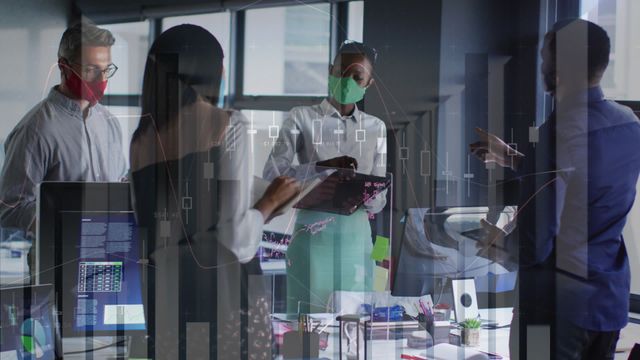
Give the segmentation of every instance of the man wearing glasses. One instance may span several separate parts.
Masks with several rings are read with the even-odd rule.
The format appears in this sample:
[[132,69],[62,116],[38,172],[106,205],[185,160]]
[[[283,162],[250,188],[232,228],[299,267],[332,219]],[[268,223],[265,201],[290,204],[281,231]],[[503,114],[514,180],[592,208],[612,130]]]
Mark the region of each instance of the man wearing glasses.
[[117,67],[111,63],[111,46],[116,42],[111,32],[83,22],[64,31],[58,50],[58,66],[61,76],[61,83],[51,89],[47,97],[28,112],[8,136],[5,146],[6,157],[0,180],[0,227],[24,230],[27,236],[32,236],[35,229],[36,186],[43,181],[71,181],[104,182],[121,180],[127,170],[122,148],[122,137],[120,127],[115,117],[98,102],[103,96],[107,85],[107,79],[115,74]]

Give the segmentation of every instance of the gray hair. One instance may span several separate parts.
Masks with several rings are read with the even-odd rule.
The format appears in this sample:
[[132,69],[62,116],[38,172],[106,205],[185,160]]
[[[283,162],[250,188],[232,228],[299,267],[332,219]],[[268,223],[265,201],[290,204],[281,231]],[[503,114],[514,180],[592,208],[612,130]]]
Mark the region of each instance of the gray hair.
[[64,58],[70,61],[77,61],[81,53],[82,46],[99,46],[110,47],[115,43],[115,39],[111,32],[105,29],[98,28],[95,24],[84,21],[69,28],[63,33],[58,50],[58,58]]

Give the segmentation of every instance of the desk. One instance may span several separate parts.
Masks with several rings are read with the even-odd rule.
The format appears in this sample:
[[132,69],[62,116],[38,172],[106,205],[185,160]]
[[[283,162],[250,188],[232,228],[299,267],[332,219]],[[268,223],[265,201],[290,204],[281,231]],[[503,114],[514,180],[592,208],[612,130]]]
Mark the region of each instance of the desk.
[[[474,349],[500,354],[505,360],[509,359],[508,343],[510,327],[491,330],[483,329],[480,333],[480,346]],[[382,359],[386,360],[399,359],[402,354],[419,355],[423,350],[410,349],[406,348],[406,340],[374,340],[372,346],[374,354],[370,359]],[[621,339],[618,345],[630,347],[640,339],[640,324],[630,323],[622,332]],[[511,308],[500,308],[496,309],[480,309],[482,318],[495,320],[499,323],[509,322],[511,318]],[[332,328],[332,332],[327,350],[321,351],[320,356],[330,359],[339,359],[337,328]],[[117,354],[117,347],[109,347],[92,353],[93,359],[113,359]],[[77,351],[85,348],[85,340],[81,338],[63,339],[68,351]],[[107,337],[95,337],[90,347],[97,348],[113,342],[115,338]],[[64,359],[87,359],[87,354],[66,355]],[[615,359],[620,360],[627,359],[629,351],[617,353]]]
[[[628,325],[623,329],[621,331],[620,338],[617,344],[617,349],[618,351],[615,356],[615,360],[627,360],[631,349],[635,343],[640,343],[640,323],[630,321]],[[630,313],[630,318],[640,319],[640,314],[636,314]]]
[[[501,355],[505,360],[509,359],[509,339],[510,327],[503,327],[495,329],[481,329],[480,334],[480,346],[472,349],[494,353]],[[382,360],[399,359],[402,354],[419,355],[424,353],[424,350],[414,349],[408,348],[406,338],[401,340],[375,340],[371,341],[371,355],[368,359],[378,359]],[[496,321],[499,325],[510,324],[512,314],[512,308],[498,308],[494,309],[480,309],[481,318]],[[320,358],[339,359],[339,335],[336,321],[336,327],[332,327],[328,346],[326,350],[320,352]]]
[[[77,337],[73,338],[63,338],[62,341],[65,353],[64,358],[65,360],[86,359],[90,356],[94,359],[99,360],[115,359],[118,355],[122,355],[126,354],[126,350],[122,347],[114,346],[109,346],[117,341],[115,337],[107,336],[97,336],[90,338]],[[91,349],[97,349],[96,351],[82,352]]]

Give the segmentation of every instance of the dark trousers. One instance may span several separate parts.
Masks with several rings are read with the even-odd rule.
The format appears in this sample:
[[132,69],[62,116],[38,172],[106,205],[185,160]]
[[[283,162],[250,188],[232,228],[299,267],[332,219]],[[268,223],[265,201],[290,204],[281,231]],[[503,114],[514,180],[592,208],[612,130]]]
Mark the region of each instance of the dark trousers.
[[509,342],[511,359],[517,360],[534,359],[577,360],[613,360],[620,331],[603,332],[584,329],[571,324],[565,320],[552,321],[546,324],[535,321],[526,321],[514,313]]
[[574,359],[613,360],[620,331],[604,332],[587,330],[571,325],[559,325],[558,328],[556,347],[557,359]]

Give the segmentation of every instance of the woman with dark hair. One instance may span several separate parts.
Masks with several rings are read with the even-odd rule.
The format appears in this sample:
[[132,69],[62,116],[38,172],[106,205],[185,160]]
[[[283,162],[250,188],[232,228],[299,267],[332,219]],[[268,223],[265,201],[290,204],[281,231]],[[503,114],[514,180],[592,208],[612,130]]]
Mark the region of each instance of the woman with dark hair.
[[149,52],[144,75],[141,119],[132,141],[130,154],[135,210],[139,226],[146,234],[146,253],[149,260],[148,266],[146,304],[147,322],[155,345],[151,347],[153,358],[260,359],[271,357],[271,336],[268,303],[260,276],[259,263],[254,257],[258,248],[264,222],[273,216],[279,207],[299,192],[299,185],[292,178],[280,177],[274,180],[263,197],[252,206],[250,197],[253,177],[252,161],[247,136],[247,120],[240,112],[221,109],[216,105],[223,96],[223,51],[216,38],[200,26],[182,25],[167,30],[158,37]]

